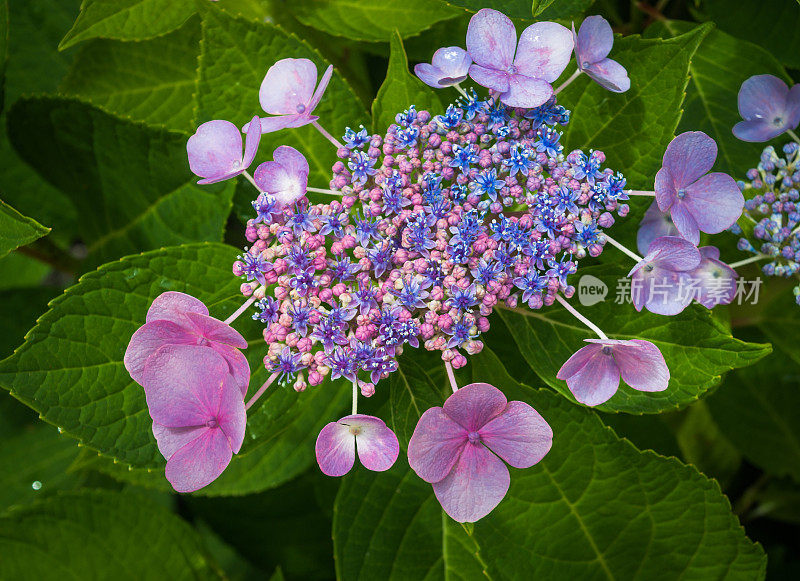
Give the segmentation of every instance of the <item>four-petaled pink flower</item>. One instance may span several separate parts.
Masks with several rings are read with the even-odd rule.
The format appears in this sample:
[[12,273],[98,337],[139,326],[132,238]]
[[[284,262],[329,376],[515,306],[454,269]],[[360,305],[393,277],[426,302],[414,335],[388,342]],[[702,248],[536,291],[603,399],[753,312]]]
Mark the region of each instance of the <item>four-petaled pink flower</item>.
[[690,242],[683,238],[674,236],[661,236],[650,244],[648,254],[630,271],[632,303],[638,312],[645,308],[654,313],[664,315],[675,315],[684,310],[692,301],[696,293],[696,285],[690,273],[700,265],[701,255],[697,248]]
[[663,165],[655,177],[655,196],[660,209],[665,212],[670,212],[672,220],[681,235],[695,245],[699,243],[699,231],[713,234],[722,232],[736,222],[743,210],[744,198],[734,179],[728,175],[720,172],[709,173],[713,166],[717,155],[717,145],[711,137],[699,131],[681,133],[669,144],[663,158]]
[[189,295],[179,292],[170,291],[161,294],[151,304],[146,317],[146,323],[135,332],[130,341],[124,357],[124,365],[134,380],[143,386],[143,373],[151,356],[166,345],[195,345],[202,346],[208,351],[219,353],[227,363],[229,372],[240,389],[240,397],[244,397],[247,391],[250,375],[249,365],[246,358],[238,349],[247,347],[247,341],[235,330],[227,324],[210,316],[207,307],[199,300]]
[[607,57],[611,50],[614,41],[613,32],[608,22],[600,15],[586,17],[576,35],[573,22],[572,28],[578,69],[603,87],[611,91],[621,93],[627,91],[630,87],[630,80],[624,67],[617,62]]
[[467,52],[459,47],[453,46],[438,49],[433,55],[431,63],[419,63],[414,68],[415,74],[425,83],[434,88],[442,88],[458,84],[467,78],[472,60]]
[[[317,86],[317,68],[313,62],[304,58],[287,58],[278,61],[268,70],[262,82],[259,92],[259,101],[262,109],[274,117],[262,117],[260,121],[261,133],[267,133],[286,128],[300,127],[316,121],[319,117],[312,114],[322,97],[332,76],[333,66],[329,65]],[[249,123],[243,130],[248,131]]]
[[203,179],[199,180],[198,184],[211,184],[231,178],[246,171],[255,158],[261,135],[258,117],[254,117],[248,127],[244,151],[242,155],[242,136],[238,128],[232,123],[222,120],[213,120],[200,125],[194,135],[189,138],[187,144],[187,153],[191,171]]
[[153,420],[153,431],[160,451],[167,460],[165,475],[177,492],[192,492],[208,485],[222,473],[229,463],[233,454],[240,450],[245,435],[246,415],[241,392],[229,371],[228,365],[221,355],[206,348],[192,345],[170,345],[161,348],[149,358],[142,374],[142,381],[150,415]]
[[355,462],[356,450],[361,464],[366,468],[373,471],[384,471],[390,469],[399,455],[399,442],[393,431],[379,418],[360,414],[346,416],[335,422],[328,423],[319,433],[315,447],[317,461],[322,472],[329,476],[337,477],[342,476],[351,470]]
[[504,394],[493,386],[483,383],[474,383],[461,388],[448,398],[442,407],[433,407],[424,412],[417,425],[408,446],[408,457],[411,468],[424,480],[432,484],[436,496],[446,513],[458,522],[474,522],[485,516],[495,508],[504,497],[510,484],[510,473],[504,462],[516,468],[528,468],[539,462],[551,449],[553,433],[547,422],[529,405],[520,401],[508,402]]
[[565,381],[577,401],[589,406],[595,406],[605,402],[615,394],[619,385],[620,377],[631,387],[637,390],[651,392],[663,391],[667,388],[670,376],[669,370],[660,351],[653,343],[638,339],[631,340],[585,339],[591,344],[580,349],[567,360],[558,372],[557,377]]
[[481,9],[470,19],[466,39],[467,50],[474,63],[469,67],[469,74],[476,83],[500,93],[499,99],[508,106],[530,108],[537,107],[545,103],[553,94],[551,83],[558,79],[570,60],[574,44],[571,32],[561,25],[553,22],[538,22],[529,26],[523,31],[518,44],[515,27],[511,20],[500,12],[490,9]]
[[281,146],[273,151],[273,161],[264,162],[258,166],[254,174],[254,179],[260,191],[270,193],[276,200],[279,208],[293,204],[306,195],[309,170],[309,166],[305,157],[297,150],[289,146]]
[[784,81],[772,75],[763,74],[750,77],[742,84],[738,96],[738,106],[740,114],[744,120],[733,126],[733,134],[740,140],[751,142],[761,142],[768,141],[800,125],[800,84],[795,85],[790,89]]

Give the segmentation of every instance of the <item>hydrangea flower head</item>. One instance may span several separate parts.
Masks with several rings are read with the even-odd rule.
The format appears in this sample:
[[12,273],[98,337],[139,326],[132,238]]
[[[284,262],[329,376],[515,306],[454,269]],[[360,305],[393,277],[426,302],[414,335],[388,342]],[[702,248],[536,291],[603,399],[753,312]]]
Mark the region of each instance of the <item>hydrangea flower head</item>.
[[447,399],[442,407],[433,407],[424,412],[417,425],[408,446],[408,457],[411,468],[424,480],[432,484],[436,496],[446,513],[459,522],[474,522],[490,513],[504,497],[510,484],[510,475],[505,463],[517,468],[528,468],[539,462],[551,449],[553,432],[542,416],[528,404],[520,401],[508,401],[499,389],[484,383],[473,383],[459,389]]
[[124,358],[124,364],[134,381],[144,386],[143,374],[150,357],[161,348],[168,345],[196,345],[217,353],[226,361],[229,372],[240,389],[242,397],[246,394],[250,376],[249,365],[246,358],[239,350],[248,347],[247,341],[229,325],[210,316],[207,308],[200,300],[184,293],[171,291],[160,294],[153,302],[148,311],[145,324],[136,331],[129,342]]
[[467,78],[472,60],[468,53],[460,47],[453,46],[438,49],[433,55],[431,63],[419,63],[414,68],[415,75],[432,88],[441,88],[458,84]]
[[603,87],[611,91],[621,93],[627,91],[630,87],[630,81],[626,69],[615,60],[607,58],[613,45],[613,32],[609,23],[602,16],[597,15],[587,17],[581,25],[579,31],[575,33],[574,23],[572,29],[575,46],[575,52],[578,69]]
[[499,93],[500,100],[508,106],[529,108],[541,106],[553,95],[551,83],[557,80],[569,62],[574,44],[571,32],[561,25],[553,22],[538,22],[526,27],[517,44],[517,35],[513,22],[502,13],[491,9],[481,9],[470,19],[466,39],[467,50],[473,62],[469,69],[470,76],[477,83]]
[[192,492],[210,484],[224,471],[234,454],[240,450],[244,437],[246,422],[245,407],[240,389],[229,372],[228,364],[221,355],[198,345],[169,345],[161,348],[151,356],[142,374],[142,381],[150,414],[153,421],[153,431],[160,451],[167,460],[165,476],[177,492]]
[[307,160],[299,151],[289,146],[280,146],[273,151],[273,161],[268,161],[260,164],[254,173],[254,180],[261,191],[272,195],[277,203],[277,207],[290,206],[305,196],[307,189],[309,166]]
[[719,172],[709,173],[717,157],[717,145],[711,137],[699,131],[680,133],[668,146],[663,158],[663,166],[655,176],[655,197],[661,210],[670,213],[673,222],[682,236],[694,244],[698,245],[700,231],[712,234],[721,232],[730,227],[740,217],[744,204],[744,198],[735,181],[729,175]]
[[693,293],[688,291],[691,285],[691,272],[700,265],[701,255],[697,248],[690,242],[683,238],[672,236],[663,236],[650,243],[648,254],[630,271],[632,300],[637,312],[645,308],[654,313],[665,315],[675,315],[684,310],[693,300]]
[[595,406],[605,402],[615,394],[619,385],[620,377],[631,387],[637,390],[651,392],[663,391],[667,388],[670,376],[666,363],[660,351],[653,343],[643,340],[585,339],[590,344],[580,349],[567,360],[558,372],[557,377],[562,380],[566,380],[568,387],[578,401],[589,406]]
[[[304,58],[287,58],[278,61],[270,67],[263,80],[259,92],[259,101],[263,111],[274,116],[260,119],[261,133],[267,133],[286,128],[296,128],[316,121],[319,117],[312,114],[321,99],[333,74],[333,65],[328,66],[317,86],[317,68],[313,62]],[[248,125],[243,130],[248,131]]]
[[198,184],[211,184],[231,178],[246,171],[255,158],[261,135],[259,117],[254,117],[248,127],[244,151],[242,155],[242,136],[238,128],[232,123],[222,120],[216,120],[203,123],[189,139],[187,143],[187,153],[191,171],[203,179],[199,180]]
[[315,448],[317,461],[323,473],[329,476],[338,477],[348,473],[354,465],[356,454],[364,467],[373,471],[384,471],[390,469],[399,455],[399,442],[393,431],[379,418],[361,414],[347,415],[336,422],[328,423],[319,433]]
[[740,140],[751,142],[761,142],[768,141],[790,130],[795,129],[800,123],[800,84],[795,85],[790,89],[784,81],[772,75],[765,74],[750,77],[742,84],[738,96],[738,108],[743,120],[733,127],[733,133]]

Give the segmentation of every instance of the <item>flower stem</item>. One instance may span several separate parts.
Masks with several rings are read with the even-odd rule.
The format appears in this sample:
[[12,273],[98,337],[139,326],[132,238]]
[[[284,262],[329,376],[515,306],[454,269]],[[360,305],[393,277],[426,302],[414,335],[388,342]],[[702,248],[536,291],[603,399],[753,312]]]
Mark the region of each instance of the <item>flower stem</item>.
[[639,196],[647,196],[651,197],[655,196],[655,192],[653,191],[630,190],[625,190],[624,193],[628,195]]
[[637,262],[642,262],[643,258],[626,247],[614,239],[604,232],[603,231],[603,235],[608,242],[624,253]]
[[576,71],[562,84],[556,89],[555,88],[554,94],[557,94],[567,87],[570,84],[581,74],[581,70],[576,68]]
[[607,335],[598,327],[581,314],[560,295],[557,294],[555,298],[562,306],[576,318],[596,334],[601,339],[608,340]]
[[800,144],[800,138],[793,130],[789,129],[787,132],[792,138],[793,140],[799,144]]
[[310,187],[306,187],[307,191],[338,196],[343,194],[340,192],[329,189]]
[[260,192],[262,191],[256,183],[254,179],[248,171],[245,171],[241,174]]
[[459,388],[455,380],[454,371],[450,362],[446,361],[444,362],[447,374],[453,393],[457,392]]
[[461,95],[468,99],[469,97],[465,90],[460,86],[460,83],[455,83],[457,84],[452,85]]
[[275,380],[278,376],[280,372],[274,372],[259,389],[253,396],[245,405],[245,410],[248,410],[261,396],[266,390]]
[[763,259],[770,258],[768,255],[760,254],[755,255],[755,256],[732,263],[728,264],[729,267],[734,269],[738,267],[753,263]]
[[251,305],[255,302],[256,296],[254,295],[249,298],[233,313],[226,319],[225,319],[224,323],[230,325],[234,321]]
[[357,413],[358,384],[357,380],[353,382],[352,405],[352,415],[356,415]]
[[338,149],[344,146],[337,140],[326,130],[316,121],[312,121],[312,125],[325,137]]

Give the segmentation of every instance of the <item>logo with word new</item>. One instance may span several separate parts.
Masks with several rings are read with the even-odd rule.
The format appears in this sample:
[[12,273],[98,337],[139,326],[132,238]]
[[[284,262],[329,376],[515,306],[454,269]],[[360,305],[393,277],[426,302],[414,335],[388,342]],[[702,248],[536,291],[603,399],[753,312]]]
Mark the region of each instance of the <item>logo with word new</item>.
[[591,306],[600,302],[604,301],[608,293],[608,287],[603,281],[591,275],[582,275],[579,281],[577,292],[580,304],[584,306]]

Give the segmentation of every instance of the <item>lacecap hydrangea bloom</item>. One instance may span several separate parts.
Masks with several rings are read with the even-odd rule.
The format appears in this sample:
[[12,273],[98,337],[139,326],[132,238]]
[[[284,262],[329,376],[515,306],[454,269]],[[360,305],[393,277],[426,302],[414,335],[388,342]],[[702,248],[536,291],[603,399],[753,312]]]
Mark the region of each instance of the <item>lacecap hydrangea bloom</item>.
[[[454,373],[481,349],[495,308],[541,309],[558,302],[598,335],[598,342],[581,349],[559,372],[582,403],[595,406],[613,396],[621,378],[636,390],[666,390],[670,373],[657,347],[648,341],[611,339],[570,305],[573,277],[583,259],[600,256],[607,242],[642,260],[607,234],[617,218],[627,216],[629,194],[623,174],[608,167],[602,151],[565,150],[561,128],[570,121],[570,112],[556,100],[561,89],[582,71],[613,92],[625,90],[625,69],[607,58],[613,42],[606,22],[593,18],[578,34],[577,72],[558,88],[552,86],[571,61],[576,37],[559,23],[539,22],[525,29],[518,39],[512,21],[495,10],[481,10],[471,19],[464,48],[446,46],[414,70],[430,87],[453,87],[462,95],[443,111],[418,110],[411,102],[382,134],[347,127],[340,143],[312,115],[332,75],[330,66],[317,85],[317,66],[306,59],[283,59],[269,69],[257,97],[263,109],[275,117],[255,117],[243,130],[252,135],[312,124],[334,146],[331,180],[321,188],[309,185],[309,166],[302,152],[282,145],[252,175],[241,169],[253,162],[249,145],[242,159],[241,142],[228,137],[229,126],[214,120],[226,133],[219,143],[191,138],[187,150],[193,170],[212,153],[224,161],[213,176],[243,175],[254,185],[253,216],[246,224],[247,245],[232,267],[246,301],[221,324],[227,328],[245,311],[262,324],[269,378],[244,404],[245,388],[234,402],[228,388],[242,375],[232,364],[220,380],[220,358],[209,357],[208,380],[199,378],[205,368],[197,354],[184,353],[184,364],[162,365],[165,348],[172,360],[183,356],[172,344],[195,338],[194,348],[217,352],[228,332],[211,335],[184,329],[173,333],[182,340],[163,343],[132,340],[145,390],[160,394],[147,399],[155,422],[174,429],[198,428],[197,435],[219,443],[213,454],[197,453],[203,478],[186,475],[175,488],[187,492],[209,483],[240,448],[240,410],[247,411],[272,384],[297,390],[331,389],[322,382],[343,378],[353,389],[352,413],[323,427],[316,442],[316,457],[323,473],[341,477],[353,469],[357,457],[364,468],[380,472],[393,466],[400,448],[397,436],[381,419],[358,413],[358,397],[371,397],[379,383],[398,369],[398,356],[409,347],[438,352],[454,393],[445,403],[424,412],[407,448],[411,467],[432,486],[447,514],[464,523],[484,517],[504,498],[511,478],[507,466],[530,468],[545,457],[555,437],[544,416],[522,401],[508,401],[499,388],[481,382],[460,388]],[[200,410],[187,406],[186,413],[163,424],[164,368],[178,375],[191,368],[191,383],[219,382],[225,393]],[[169,463],[192,443],[174,442],[161,448]],[[460,87],[467,77],[489,90],[484,94]],[[591,368],[602,370],[602,382],[587,381]],[[160,372],[158,386],[149,387],[147,377]],[[665,256],[647,256],[653,264],[666,265]],[[700,267],[701,254],[691,241],[679,239],[693,249]],[[324,195],[325,202],[311,202],[308,192]],[[655,255],[661,240],[651,240]]]

